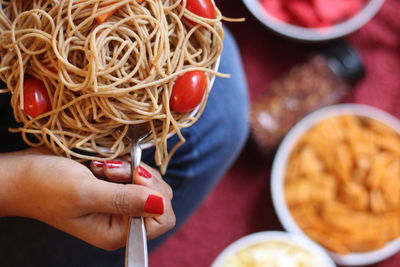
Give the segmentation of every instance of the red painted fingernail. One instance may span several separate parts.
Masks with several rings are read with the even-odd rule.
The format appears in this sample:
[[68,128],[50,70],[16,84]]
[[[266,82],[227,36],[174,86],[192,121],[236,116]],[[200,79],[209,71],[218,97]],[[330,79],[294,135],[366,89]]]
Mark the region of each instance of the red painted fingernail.
[[145,168],[144,168],[140,166],[138,166],[137,169],[138,174],[143,177],[146,178],[152,178],[151,172],[150,174]]
[[107,168],[120,168],[122,165],[122,161],[105,161],[105,164]]
[[99,167],[103,167],[104,163],[103,161],[93,160],[92,162],[94,166]]
[[148,213],[157,214],[163,214],[164,210],[164,207],[163,198],[155,195],[149,195],[145,203],[144,211]]

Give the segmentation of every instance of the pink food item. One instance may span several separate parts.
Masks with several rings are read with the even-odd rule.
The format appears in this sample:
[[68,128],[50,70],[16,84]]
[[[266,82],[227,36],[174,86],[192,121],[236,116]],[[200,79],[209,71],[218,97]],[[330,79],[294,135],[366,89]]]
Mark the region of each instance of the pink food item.
[[300,26],[312,28],[316,28],[330,26],[341,22],[353,16],[360,11],[368,0],[260,0],[265,10],[277,18],[283,21]]
[[298,0],[289,0],[291,1],[286,1],[286,8],[290,15],[294,20],[295,24],[306,27],[319,27],[321,23],[317,15],[311,2],[310,1]]
[[290,23],[291,21],[290,14],[285,10],[284,1],[280,0],[260,0],[264,8],[275,17],[283,21],[288,22]]

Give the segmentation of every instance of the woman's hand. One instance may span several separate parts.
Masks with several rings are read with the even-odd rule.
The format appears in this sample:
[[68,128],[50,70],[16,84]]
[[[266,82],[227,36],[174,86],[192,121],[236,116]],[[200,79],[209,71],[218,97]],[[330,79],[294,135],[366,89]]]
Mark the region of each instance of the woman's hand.
[[[130,181],[130,166],[126,161],[116,162],[121,167],[110,166],[110,162],[91,162],[93,173],[105,179],[99,179],[85,166],[73,160],[52,155],[45,149],[29,149],[24,151],[13,153],[5,153],[0,155],[0,216],[20,216],[32,218],[42,221],[100,248],[113,250],[124,246],[126,241],[129,216],[144,216],[148,238],[155,238],[173,227],[175,223],[175,217],[171,206],[172,190],[162,179],[157,171],[143,164],[134,173],[135,184],[120,184],[116,182]],[[114,182],[106,181],[108,179]]]

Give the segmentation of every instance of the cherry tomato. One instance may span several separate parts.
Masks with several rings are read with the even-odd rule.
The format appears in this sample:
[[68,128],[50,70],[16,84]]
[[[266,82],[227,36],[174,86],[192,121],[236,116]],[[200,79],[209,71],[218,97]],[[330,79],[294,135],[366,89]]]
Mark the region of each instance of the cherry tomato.
[[212,1],[210,0],[187,0],[186,3],[186,8],[193,13],[204,18],[215,19],[216,15],[215,14],[215,7]]
[[204,72],[200,71],[191,71],[185,73],[177,78],[173,87],[171,96],[170,101],[170,105],[171,109],[177,112],[187,112],[192,110],[199,105],[206,91],[208,85],[206,76]]
[[32,117],[36,117],[42,114],[51,110],[51,102],[44,83],[40,80],[32,76],[26,76],[24,82],[24,111]]

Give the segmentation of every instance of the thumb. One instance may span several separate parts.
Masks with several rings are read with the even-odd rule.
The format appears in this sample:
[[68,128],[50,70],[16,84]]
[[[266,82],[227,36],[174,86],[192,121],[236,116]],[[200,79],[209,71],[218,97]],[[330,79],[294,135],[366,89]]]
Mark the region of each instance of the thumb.
[[157,191],[140,185],[130,184],[120,184],[99,180],[94,180],[88,187],[88,207],[91,212],[100,212],[112,214],[116,214],[134,216],[154,217],[163,214],[164,210],[164,199]]

